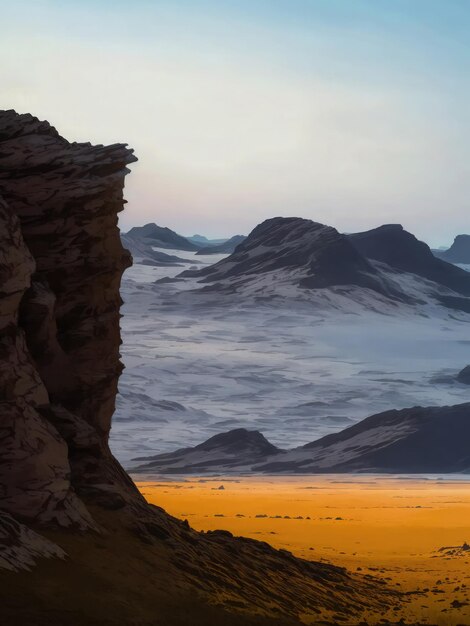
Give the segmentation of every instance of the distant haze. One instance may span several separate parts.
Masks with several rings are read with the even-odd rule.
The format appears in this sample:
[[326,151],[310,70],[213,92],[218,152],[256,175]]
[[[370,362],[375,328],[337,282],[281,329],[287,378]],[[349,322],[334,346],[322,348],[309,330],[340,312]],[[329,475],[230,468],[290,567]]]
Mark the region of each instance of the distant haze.
[[469,231],[470,167],[469,107],[470,95],[470,4],[465,0],[248,0],[133,0],[19,0],[2,6],[3,33],[0,42],[2,106],[50,120],[67,139],[97,143],[128,142],[140,158],[127,182],[128,209],[120,219],[123,230],[152,220],[185,235],[198,233],[215,238],[248,233],[260,220],[277,215],[308,217],[352,233],[388,222],[398,222],[433,246],[451,243],[456,234]]

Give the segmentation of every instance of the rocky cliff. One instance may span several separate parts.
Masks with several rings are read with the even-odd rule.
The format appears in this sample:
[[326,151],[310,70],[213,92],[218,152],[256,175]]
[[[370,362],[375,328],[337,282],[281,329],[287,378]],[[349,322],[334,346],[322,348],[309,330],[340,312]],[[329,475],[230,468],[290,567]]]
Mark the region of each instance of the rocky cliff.
[[[125,145],[93,146],[88,143],[69,143],[50,125],[31,116],[4,110],[0,115],[0,457],[0,622],[13,624],[89,626],[93,624],[166,624],[293,624],[308,616],[317,619],[323,616],[346,623],[371,611],[382,614],[401,599],[381,582],[327,564],[304,561],[259,542],[234,538],[227,532],[198,533],[158,508],[149,506],[109,451],[108,440],[120,371],[119,287],[122,272],[132,261],[118,238],[117,215],[122,209],[124,178],[135,157]],[[33,567],[33,572],[11,572]]]
[[2,407],[0,481],[3,509],[23,519],[86,527],[93,523],[79,497],[80,493],[94,494],[118,505],[127,497],[140,497],[110,454],[108,440],[120,372],[119,288],[122,271],[131,264],[130,254],[121,246],[116,216],[123,207],[123,186],[128,164],[136,160],[131,150],[121,144],[105,147],[82,143],[69,143],[50,125],[31,116],[8,111],[0,115],[0,218],[1,256],[0,383]]

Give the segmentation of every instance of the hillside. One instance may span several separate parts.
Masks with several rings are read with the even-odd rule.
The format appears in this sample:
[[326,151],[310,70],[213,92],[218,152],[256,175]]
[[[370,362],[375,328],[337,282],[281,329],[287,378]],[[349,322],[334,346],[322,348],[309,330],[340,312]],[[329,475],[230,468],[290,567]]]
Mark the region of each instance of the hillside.
[[145,224],[147,225],[132,228],[125,234],[127,238],[131,238],[155,247],[187,251],[196,251],[202,246],[189,240],[166,227],[161,227],[154,223]]

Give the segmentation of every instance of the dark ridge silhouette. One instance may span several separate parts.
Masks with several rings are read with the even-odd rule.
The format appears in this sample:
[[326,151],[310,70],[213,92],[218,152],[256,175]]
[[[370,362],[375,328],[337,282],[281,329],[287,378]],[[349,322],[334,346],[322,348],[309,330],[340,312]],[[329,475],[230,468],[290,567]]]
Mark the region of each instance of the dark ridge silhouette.
[[470,296],[470,274],[464,270],[435,257],[428,245],[420,241],[412,234],[404,230],[401,225],[391,224],[381,226],[375,229],[359,233],[348,235],[348,238],[359,252],[366,257],[386,264],[401,271],[415,274],[449,288],[465,296]]
[[202,248],[196,253],[197,255],[220,254],[229,254],[233,253],[237,246],[244,241],[247,237],[240,235],[236,235],[224,242],[218,245],[210,244]]
[[200,249],[201,245],[191,241],[166,227],[161,227],[154,223],[149,223],[140,227],[134,227],[125,233],[126,237],[136,239],[156,247],[187,251],[196,251]]
[[336,229],[302,218],[287,218],[277,217],[265,221],[255,228],[230,256],[211,266],[198,270],[186,270],[179,276],[186,277],[197,277],[202,282],[213,282],[231,279],[243,279],[236,284],[243,285],[243,280],[275,271],[295,271],[291,282],[305,288],[321,288],[337,286],[355,286],[369,288],[384,296],[407,299],[405,295],[394,290],[375,267],[356,249],[345,235],[340,234]]
[[462,234],[456,236],[452,245],[448,250],[432,250],[435,256],[448,262],[461,264],[470,265],[470,235],[466,234]]

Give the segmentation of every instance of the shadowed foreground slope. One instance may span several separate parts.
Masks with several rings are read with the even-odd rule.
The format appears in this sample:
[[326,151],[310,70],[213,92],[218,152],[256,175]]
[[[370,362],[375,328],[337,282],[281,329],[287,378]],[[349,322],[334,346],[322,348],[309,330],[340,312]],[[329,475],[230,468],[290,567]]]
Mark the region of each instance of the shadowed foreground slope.
[[158,508],[148,505],[109,450],[108,440],[120,372],[119,287],[121,275],[131,258],[118,239],[117,216],[123,205],[122,191],[128,164],[136,159],[124,144],[106,147],[66,142],[48,123],[11,111],[0,112],[0,384],[1,420],[0,427],[0,622],[7,624],[87,626],[97,624],[173,625],[186,624],[290,624],[305,618],[309,622],[359,623],[365,613],[381,614],[401,599],[376,579],[347,574],[345,570],[327,564],[304,561],[259,542],[233,538],[228,532],[198,533]]

